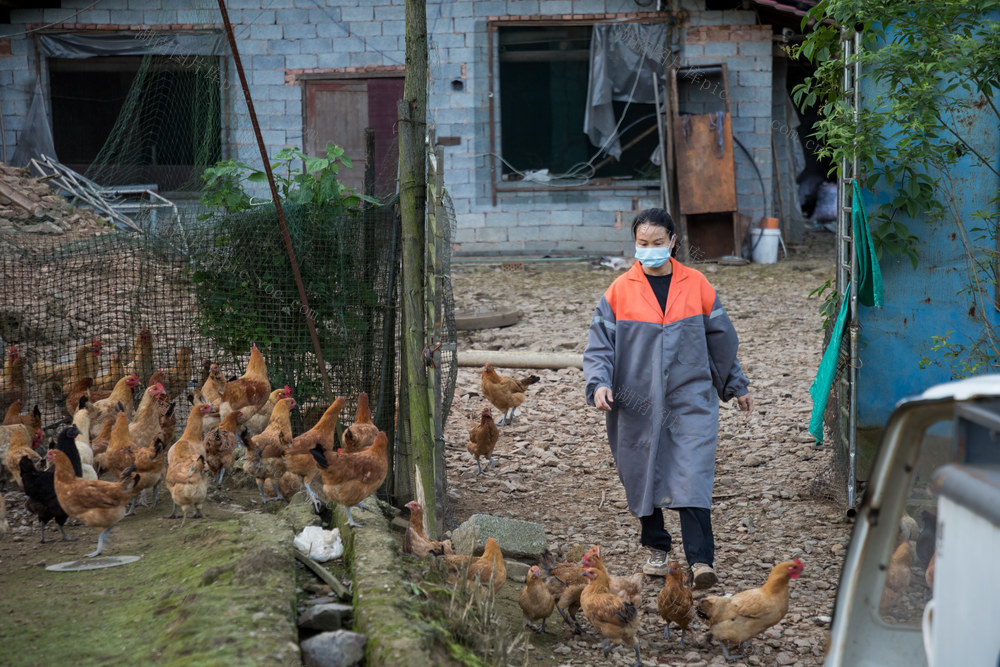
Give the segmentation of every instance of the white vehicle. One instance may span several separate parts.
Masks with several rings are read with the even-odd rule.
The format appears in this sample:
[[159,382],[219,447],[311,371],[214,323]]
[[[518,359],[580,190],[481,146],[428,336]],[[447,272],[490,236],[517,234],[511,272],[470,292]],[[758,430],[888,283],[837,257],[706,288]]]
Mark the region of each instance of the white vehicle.
[[997,667],[1000,663],[1000,457],[1000,375],[979,377],[932,387],[917,397],[901,400],[888,421],[859,512],[845,560],[832,623],[826,666],[872,667],[919,666]]

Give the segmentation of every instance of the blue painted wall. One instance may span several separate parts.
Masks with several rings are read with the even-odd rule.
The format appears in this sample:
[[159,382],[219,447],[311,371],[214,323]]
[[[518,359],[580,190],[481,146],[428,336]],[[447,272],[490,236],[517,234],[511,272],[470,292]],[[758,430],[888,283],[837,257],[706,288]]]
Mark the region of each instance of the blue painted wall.
[[[880,262],[885,288],[884,308],[861,307],[861,365],[858,384],[858,423],[861,428],[884,425],[898,399],[921,392],[929,386],[953,379],[951,368],[939,353],[931,352],[932,336],[942,336],[952,330],[951,341],[965,344],[979,336],[983,324],[969,316],[974,303],[968,291],[970,268],[967,246],[962,240],[960,228],[950,218],[939,222],[903,216],[902,220],[920,240],[918,248],[920,262],[915,270],[908,258],[884,256]],[[960,214],[968,231],[979,225],[971,217],[974,211],[990,208],[1000,185],[1000,177],[966,157],[939,181],[947,193],[940,199]],[[955,127],[983,155],[1000,165],[1000,123],[988,104],[953,118]],[[866,209],[870,212],[891,197],[881,185],[873,192],[865,192]],[[1000,315],[989,305],[986,315],[995,326],[1000,326]],[[920,369],[919,363],[922,356],[945,362]],[[995,244],[997,239],[971,238],[972,244]],[[989,295],[996,300],[996,288]]]

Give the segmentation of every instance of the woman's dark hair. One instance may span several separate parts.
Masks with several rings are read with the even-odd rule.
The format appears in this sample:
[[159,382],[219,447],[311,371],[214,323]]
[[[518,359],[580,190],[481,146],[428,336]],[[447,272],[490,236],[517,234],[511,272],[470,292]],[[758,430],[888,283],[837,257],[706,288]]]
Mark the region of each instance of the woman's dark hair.
[[638,227],[643,224],[648,224],[665,228],[672,237],[676,233],[674,221],[671,216],[664,209],[658,208],[649,208],[638,213],[632,222],[631,229],[634,240],[636,237]]

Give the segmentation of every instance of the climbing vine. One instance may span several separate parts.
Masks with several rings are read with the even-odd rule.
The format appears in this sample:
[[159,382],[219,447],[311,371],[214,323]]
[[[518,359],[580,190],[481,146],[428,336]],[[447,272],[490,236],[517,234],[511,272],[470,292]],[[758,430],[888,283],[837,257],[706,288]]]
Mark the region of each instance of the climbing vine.
[[[980,326],[974,336],[943,331],[928,344],[932,357],[923,357],[920,365],[945,364],[956,377],[1000,369],[1000,336],[993,325],[998,308],[998,224],[1000,220],[1000,175],[994,154],[982,152],[982,138],[973,135],[971,119],[986,111],[1000,117],[995,94],[1000,85],[1000,0],[917,0],[903,3],[891,0],[822,0],[803,21],[814,28],[802,43],[790,49],[790,56],[814,62],[817,71],[793,90],[793,99],[800,107],[817,106],[821,118],[814,133],[821,146],[819,156],[839,165],[842,158],[859,160],[859,179],[865,187],[889,192],[889,197],[870,214],[870,227],[877,254],[907,257],[915,269],[918,265],[917,238],[906,223],[907,218],[953,225],[954,237],[963,244],[967,261],[967,285],[962,291],[971,298],[969,314]],[[993,174],[990,203],[970,216],[959,211],[951,184],[960,164],[972,174]],[[858,30],[863,46],[849,61],[862,64],[864,102],[856,119],[852,105],[852,91],[844,91],[841,40],[853,36]]]

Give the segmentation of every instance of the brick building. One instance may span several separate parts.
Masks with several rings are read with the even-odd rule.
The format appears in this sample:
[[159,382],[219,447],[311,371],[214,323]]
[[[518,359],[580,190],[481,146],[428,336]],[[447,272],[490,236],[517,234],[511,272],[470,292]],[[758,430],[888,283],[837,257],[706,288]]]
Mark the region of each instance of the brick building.
[[[585,106],[595,88],[592,43],[601,33],[610,52],[627,43],[644,66],[662,74],[655,94],[676,98],[675,116],[729,113],[726,142],[716,124],[717,151],[731,163],[733,202],[719,205],[711,178],[698,177],[681,191],[696,190],[725,211],[691,217],[692,236],[706,233],[715,254],[733,250],[732,225],[753,223],[765,215],[780,215],[787,239],[802,231],[794,197],[789,138],[797,120],[785,102],[790,84],[779,43],[797,30],[803,9],[773,1],[745,4],[715,0],[684,0],[678,3],[629,0],[428,1],[429,72],[428,119],[433,138],[443,148],[445,182],[453,198],[457,221],[456,250],[464,254],[618,254],[631,248],[627,222],[635,210],[662,203],[661,171],[653,154],[664,133],[687,138],[688,125],[656,129],[656,100],[637,94],[647,84],[634,74],[602,109]],[[189,102],[194,109],[219,108],[208,137],[212,156],[260,163],[216,2],[160,0],[11,0],[0,24],[0,99],[3,161],[23,160],[36,139],[40,105],[51,128],[56,158],[82,172],[102,149],[116,118],[115,100],[127,99],[142,52],[122,45],[122,39],[156,44],[163,62],[153,69],[199,76],[193,62],[216,62],[218,90]],[[403,0],[232,0],[227,3],[266,146],[271,154],[287,146],[300,146],[313,156],[331,141],[343,146],[357,163],[363,161],[362,129],[374,127],[376,167],[381,188],[390,188],[395,178],[394,126],[403,77],[405,28]],[[175,146],[162,145],[137,159],[148,163],[141,176],[178,201],[185,198],[179,184],[192,179],[193,158],[169,155]],[[616,136],[603,143],[589,140],[583,126],[601,111],[616,123]],[[687,163],[672,167],[679,177],[708,160],[708,147],[693,146]],[[348,184],[360,187],[360,168],[343,174]],[[655,25],[656,40],[629,26]],[[101,36],[118,35],[116,46],[105,51]],[[601,150],[615,144],[622,149],[616,160]],[[670,68],[679,68],[672,87]]]

